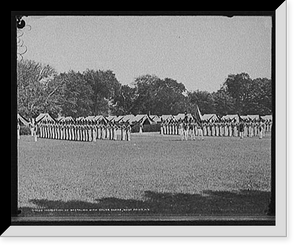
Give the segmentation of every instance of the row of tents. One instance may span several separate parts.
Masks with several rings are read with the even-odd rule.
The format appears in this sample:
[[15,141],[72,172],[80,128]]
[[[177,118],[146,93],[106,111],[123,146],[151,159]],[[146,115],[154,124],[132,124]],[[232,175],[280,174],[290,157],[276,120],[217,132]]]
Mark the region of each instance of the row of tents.
[[[184,113],[180,113],[176,115],[160,115],[162,116],[157,115],[141,114],[135,115],[131,114],[127,115],[115,116],[112,115],[108,116],[99,115],[95,116],[91,116],[74,118],[70,116],[65,117],[61,116],[57,118],[52,117],[49,113],[42,113],[34,119],[36,124],[42,121],[51,121],[55,122],[60,121],[64,122],[73,121],[104,121],[105,123],[110,122],[128,122],[131,126],[138,123],[143,125],[148,124],[157,124],[163,121],[176,121],[183,120],[186,114]],[[258,116],[260,115],[246,115],[240,116],[237,114],[229,114],[221,117],[215,114],[201,114],[201,120],[206,122],[215,121],[232,121],[234,120],[238,122],[242,119],[245,120],[257,120],[261,119],[265,120],[272,121],[272,115]],[[29,126],[29,124],[33,122],[18,114],[17,118],[19,122],[25,126]],[[194,117],[189,113],[187,113],[188,119]]]

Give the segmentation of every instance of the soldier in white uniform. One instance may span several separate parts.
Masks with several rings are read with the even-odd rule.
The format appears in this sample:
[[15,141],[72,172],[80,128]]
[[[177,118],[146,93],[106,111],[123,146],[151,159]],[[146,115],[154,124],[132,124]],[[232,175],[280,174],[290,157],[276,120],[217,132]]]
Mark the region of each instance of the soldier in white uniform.
[[187,142],[188,138],[188,129],[189,125],[188,122],[184,122],[183,125],[183,132],[184,140],[186,140]]
[[240,121],[239,126],[239,133],[240,139],[243,139],[244,135],[244,122],[242,121]]
[[103,139],[109,139],[109,125],[108,121],[105,125],[104,123],[104,128],[103,133],[104,131],[104,135]]
[[111,140],[111,133],[112,135],[111,130],[111,122],[108,122],[107,125],[107,139],[110,140]]
[[220,136],[220,124],[221,123],[217,122],[215,124],[215,136]]
[[163,134],[166,135],[167,135],[167,121],[163,121]]
[[86,141],[86,132],[85,121],[82,121],[81,125],[81,129],[82,141]]
[[101,139],[105,139],[106,135],[106,125],[105,124],[101,122],[100,124],[101,132]]
[[82,130],[81,125],[81,121],[79,120],[76,121],[77,133],[77,139],[78,141],[82,141],[82,133],[81,135]]
[[131,139],[131,127],[129,123],[127,121],[126,128],[126,137],[127,141],[130,141]]
[[73,125],[73,121],[70,121],[69,126],[69,140],[74,140],[74,136]]
[[207,136],[207,124],[204,120],[203,125],[203,135],[206,136]]
[[189,133],[189,137],[192,139],[190,140],[195,140],[195,125],[191,117],[189,120],[189,127],[188,125]]
[[226,120],[224,121],[225,125],[225,129],[224,134],[226,136],[228,136],[228,121]]
[[73,137],[73,121],[69,121],[69,140],[73,141],[71,140],[75,139]]
[[121,126],[121,140],[124,141],[126,140],[126,124],[123,122]]
[[78,128],[79,140],[82,141],[83,141],[83,126],[82,121],[79,121],[78,124]]
[[70,140],[74,141],[72,140],[76,139],[74,137],[74,123],[72,120],[70,123]]
[[185,112],[185,116],[183,120],[183,126],[184,140],[188,140],[189,125],[188,120],[187,112]]
[[174,134],[177,135],[178,135],[178,121],[175,121],[174,124]]
[[57,139],[60,140],[61,140],[61,128],[62,126],[60,121],[58,121],[57,124]]
[[66,135],[66,130],[65,125],[66,125],[64,121],[63,121],[61,125],[61,140],[65,140],[66,136],[65,133]]
[[17,122],[17,139],[20,139],[20,125],[18,119]]
[[78,130],[77,121],[75,120],[73,124],[74,138],[75,141],[78,141]]
[[43,138],[43,131],[44,123],[42,120],[39,125],[39,137],[42,138]]
[[254,121],[254,136],[257,136],[258,134],[258,126],[256,118]]
[[202,121],[199,121],[198,125],[197,129],[198,127],[198,134],[199,140],[201,137],[201,140],[204,140],[203,125]]
[[263,135],[263,124],[262,120],[260,120],[258,128],[259,134],[259,139],[262,139]]
[[86,141],[88,142],[90,139],[89,132],[90,134],[89,122],[87,121],[86,120],[85,127]]
[[170,126],[169,121],[166,121],[166,134],[169,135],[170,133]]
[[110,140],[114,140],[114,130],[115,130],[114,126],[114,122],[111,122],[110,125]]
[[214,136],[216,135],[216,125],[214,121],[212,122],[211,131],[211,135]]
[[92,136],[93,142],[96,142],[97,136],[97,129],[96,124],[93,120],[91,127],[92,131]]
[[232,137],[232,132],[233,126],[232,128],[232,123],[229,119],[228,124],[228,136],[231,137]]
[[93,140],[93,130],[92,123],[90,120],[88,123],[88,129],[89,137],[89,141],[92,142]]
[[37,124],[33,124],[33,131],[34,141],[37,142],[38,127],[38,125]]
[[182,141],[184,140],[184,132],[183,123],[180,119],[179,123],[179,127],[178,131],[179,129],[179,134]]
[[59,141],[60,137],[60,122],[58,121],[56,125],[57,129],[56,128],[57,132],[57,138]]
[[48,121],[48,139],[52,139],[52,125],[50,121]]
[[172,121],[171,124],[171,134],[174,135],[175,133],[175,121]]
[[83,126],[82,121],[79,121],[78,123],[78,127],[79,141],[83,141]]
[[244,137],[247,137],[248,135],[248,121],[247,118],[244,124]]
[[68,120],[66,123],[66,140],[70,140],[70,124]]
[[97,125],[96,123],[97,131],[97,139],[101,139],[101,126],[99,125],[101,125],[99,120],[97,120]]
[[211,131],[212,125],[211,121],[208,121],[208,136],[211,136]]
[[143,125],[140,121],[139,126],[139,133],[140,133],[144,132],[142,131]]
[[115,123],[114,126],[114,140],[120,140],[121,138],[120,139],[121,133],[121,131],[118,123]]
[[56,122],[53,122],[53,139],[57,139],[57,135]]
[[160,127],[160,134],[163,135],[164,134],[163,123],[164,122],[161,122]]

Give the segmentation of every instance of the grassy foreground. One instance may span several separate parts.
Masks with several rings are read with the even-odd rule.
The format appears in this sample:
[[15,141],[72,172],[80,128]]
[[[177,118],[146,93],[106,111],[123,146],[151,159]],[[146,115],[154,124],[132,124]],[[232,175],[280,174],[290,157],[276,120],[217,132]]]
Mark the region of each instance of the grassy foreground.
[[192,214],[215,215],[259,215],[264,214],[270,194],[271,160],[271,140],[268,136],[260,140],[256,138],[247,138],[207,137],[202,141],[180,141],[178,136],[161,136],[156,133],[132,134],[132,141],[113,141],[81,142],[40,139],[36,143],[31,136],[22,136],[18,143],[18,163],[19,207],[24,211],[24,216],[55,215],[91,215],[124,213],[129,214]]

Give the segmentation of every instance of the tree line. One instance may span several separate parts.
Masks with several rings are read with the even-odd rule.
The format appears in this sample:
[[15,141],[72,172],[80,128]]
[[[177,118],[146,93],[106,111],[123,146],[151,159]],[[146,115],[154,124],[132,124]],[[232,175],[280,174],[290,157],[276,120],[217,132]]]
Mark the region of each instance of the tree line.
[[136,77],[130,85],[120,84],[112,70],[92,70],[88,69],[83,72],[76,72],[72,70],[64,73],[57,73],[53,67],[30,60],[22,60],[17,62],[17,101],[18,113],[29,118],[34,117],[41,113],[49,113],[55,117],[59,115],[76,117],[102,114],[102,115],[151,114],[159,115],[184,113],[185,111],[193,113],[197,104],[202,114],[209,113],[215,113],[219,115],[232,114],[255,114],[264,115],[272,113],[272,83],[270,79],[264,78],[251,79],[248,73],[230,74],[217,91],[211,93],[207,91],[198,90],[194,91],[188,91],[184,84],[170,78],[161,79],[157,76],[148,74]]

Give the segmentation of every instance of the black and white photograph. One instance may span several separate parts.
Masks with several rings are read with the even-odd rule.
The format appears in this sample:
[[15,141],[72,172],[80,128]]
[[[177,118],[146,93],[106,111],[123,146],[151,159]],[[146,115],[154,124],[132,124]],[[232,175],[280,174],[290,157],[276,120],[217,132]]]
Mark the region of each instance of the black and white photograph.
[[154,14],[92,14],[82,15],[71,13],[30,14],[16,15],[16,107],[15,114],[16,162],[16,205],[12,222],[16,225],[41,225],[49,223],[61,225],[77,224],[86,225],[213,225],[276,226],[276,163],[275,136],[276,132],[275,67],[275,16],[268,12],[234,15],[208,13],[199,15]]

